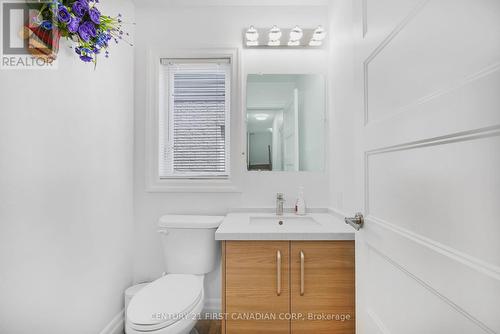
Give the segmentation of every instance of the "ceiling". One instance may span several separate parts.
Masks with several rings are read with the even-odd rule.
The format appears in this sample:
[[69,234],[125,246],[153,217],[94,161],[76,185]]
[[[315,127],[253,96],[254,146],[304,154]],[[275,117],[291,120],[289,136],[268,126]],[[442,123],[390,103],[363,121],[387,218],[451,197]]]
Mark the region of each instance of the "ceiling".
[[201,7],[212,6],[327,6],[329,1],[330,0],[132,0],[138,6],[150,6],[193,7],[197,6]]

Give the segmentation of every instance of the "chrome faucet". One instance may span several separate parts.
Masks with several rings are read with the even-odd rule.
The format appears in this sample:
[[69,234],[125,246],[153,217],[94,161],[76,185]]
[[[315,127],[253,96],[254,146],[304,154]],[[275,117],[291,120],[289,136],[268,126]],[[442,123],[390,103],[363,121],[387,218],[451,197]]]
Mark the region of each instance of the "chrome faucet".
[[277,193],[276,198],[276,215],[280,216],[283,215],[284,198],[284,194],[282,193]]

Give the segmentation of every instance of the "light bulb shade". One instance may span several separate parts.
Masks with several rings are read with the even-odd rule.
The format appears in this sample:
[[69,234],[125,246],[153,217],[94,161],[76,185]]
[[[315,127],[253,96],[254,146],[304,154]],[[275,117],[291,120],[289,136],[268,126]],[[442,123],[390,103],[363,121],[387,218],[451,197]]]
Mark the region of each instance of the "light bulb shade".
[[312,39],[309,43],[309,46],[311,46],[315,47],[320,46],[322,45],[322,41],[318,40],[316,40]]
[[299,40],[295,40],[295,41],[290,40],[288,43],[288,46],[300,46],[300,42]]
[[318,41],[322,41],[326,36],[326,33],[324,29],[320,26],[318,26],[314,31],[312,38],[312,40]]
[[269,46],[280,46],[280,40],[269,40],[268,45]]
[[269,41],[279,41],[282,35],[282,33],[280,29],[275,25],[270,29],[269,33],[268,38],[269,36]]
[[245,35],[246,36],[246,40],[249,41],[254,42],[252,41],[257,41],[259,37],[258,31],[253,27],[255,26],[250,26]]
[[303,35],[303,32],[301,28],[297,26],[296,26],[290,31],[289,38],[290,42],[300,41]]
[[258,46],[259,44],[259,42],[257,41],[246,41],[246,45],[250,47],[254,46]]

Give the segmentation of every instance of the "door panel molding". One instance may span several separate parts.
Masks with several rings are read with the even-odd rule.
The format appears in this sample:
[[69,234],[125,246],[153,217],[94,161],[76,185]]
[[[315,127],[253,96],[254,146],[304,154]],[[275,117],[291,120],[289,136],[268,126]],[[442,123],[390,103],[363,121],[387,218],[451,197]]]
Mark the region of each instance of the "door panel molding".
[[[498,299],[500,296],[500,268],[484,262],[438,242],[406,229],[394,225],[371,216],[365,217],[366,224],[364,229],[373,229],[376,227],[388,230],[411,243],[417,244],[422,247],[432,252],[445,257],[444,262],[451,260],[459,264],[467,267],[475,271],[481,279],[485,274],[497,282],[493,284],[493,289],[488,289],[491,284],[487,285],[483,285],[485,293],[490,294],[496,288]],[[419,270],[408,270],[392,257],[387,255],[381,248],[378,243],[391,244],[392,239],[374,240],[370,239],[366,240],[366,236],[361,237],[356,235],[357,243],[362,239],[365,244],[393,267],[402,272],[407,276],[429,291],[434,295],[457,311],[457,313],[474,323],[486,333],[496,334],[491,328],[469,312],[465,310],[442,293],[435,289],[421,278],[412,273]],[[391,334],[381,319],[371,308],[366,311],[367,317],[363,318],[369,320],[373,324],[363,324],[363,326],[368,328],[382,334]],[[334,208],[328,208],[329,213],[341,218],[347,216],[347,213]],[[455,270],[456,276],[460,278],[463,271]],[[399,249],[400,254],[406,251]],[[382,236],[382,232],[374,234]],[[413,254],[417,252],[409,252]]]
[[362,17],[362,38],[365,38],[368,31],[368,0],[360,0],[362,1],[361,5]]
[[372,328],[373,326],[379,333],[384,334],[391,334],[391,333],[386,327],[383,322],[380,318],[372,309],[368,309],[366,312],[368,316],[368,320],[369,318],[372,322],[373,324]]
[[[369,86],[368,77],[368,69],[370,62],[374,60],[390,43],[421,11],[427,4],[431,0],[422,0],[413,8],[407,16],[406,15],[389,34],[371,53],[365,60],[363,63],[364,96],[364,121],[366,126],[369,121],[369,113],[368,84]],[[363,39],[368,31],[367,0],[364,0],[362,4],[362,11]]]
[[[393,266],[447,304],[467,319],[471,321],[487,333],[497,333],[500,329],[500,324],[494,309],[482,309],[481,304],[500,300],[500,281],[496,272],[487,267],[479,267],[468,262],[468,258],[450,257],[451,254],[440,251],[431,243],[412,238],[397,229],[390,228],[388,223],[382,223],[372,217],[367,217],[364,229],[368,231],[363,238],[369,250],[373,251]],[[373,236],[384,235],[383,240]],[[469,286],[471,282],[475,282],[474,286]],[[489,275],[485,275],[485,271],[489,271]],[[478,319],[488,319],[483,321]]]
[[[466,319],[473,323],[485,333],[495,333],[500,332],[500,324],[492,309],[483,309],[479,306],[484,302],[488,305],[496,300],[500,299],[500,267],[428,237],[375,216],[370,210],[369,198],[374,195],[370,193],[370,157],[401,151],[413,150],[500,136],[500,124],[476,129],[457,132],[441,136],[373,149],[365,152],[365,210],[366,214],[364,240],[369,248],[381,256],[385,260],[444,302]],[[440,268],[443,272],[433,271],[428,268]],[[377,235],[384,235],[383,239],[376,239]],[[455,284],[449,284],[451,279]]]
[[[421,0],[396,26],[382,41],[372,52],[366,59],[364,62],[365,67],[367,67],[371,61],[377,57],[381,51],[385,49],[396,36],[416,17],[430,0]],[[366,11],[367,1],[363,1],[363,11]],[[368,18],[365,13],[365,19],[367,23]]]
[[500,87],[500,66],[497,70],[470,82],[465,85],[418,105],[413,105],[401,112],[397,112],[379,120],[371,122],[365,129],[365,150],[372,151],[377,149],[386,148],[396,144],[409,143],[438,137],[444,134],[454,134],[473,129],[483,129],[500,123],[500,114],[498,110],[500,103],[500,96],[496,87]]
[[[500,124],[476,129],[457,132],[435,137],[394,145],[387,146],[365,151],[365,222],[363,240],[369,249],[380,255],[383,259],[402,272],[448,305],[466,319],[473,323],[485,333],[500,333],[500,322],[492,309],[485,309],[481,307],[482,303],[489,305],[500,299],[500,267],[428,237],[375,216],[370,210],[369,199],[374,195],[370,193],[370,158],[376,156],[390,153],[444,145],[500,136]],[[373,317],[368,313],[368,319]]]
[[[403,273],[414,281],[437,297],[448,305],[455,310],[459,314],[464,317],[468,320],[472,322],[480,328],[486,333],[490,334],[494,334],[498,333],[483,322],[464,309],[440,292],[427,283],[419,277],[414,274],[410,271],[406,269],[398,262],[383,252],[376,246],[369,241],[366,241],[366,244],[371,250],[377,254],[394,268]],[[371,318],[372,316],[370,313],[369,315]]]
[[371,214],[369,202],[370,193],[369,180],[370,182],[369,173],[369,160],[371,156],[382,154],[428,147],[473,140],[498,136],[500,136],[500,124],[497,125],[489,126],[478,129],[458,132],[436,137],[405,143],[383,147],[366,151],[364,155],[364,178],[365,182],[364,187],[365,200],[364,207],[364,212],[366,216]]
[[[369,120],[369,110],[368,103],[366,103],[365,110],[365,125],[374,122],[381,122],[387,119],[392,118],[400,114],[413,110],[417,107],[420,106],[458,90],[463,87],[471,84],[483,78],[493,74],[500,70],[500,62],[491,64],[455,82],[451,82],[447,87],[436,90],[420,98],[394,110],[390,113],[374,120]],[[365,101],[368,101],[368,82],[367,80],[365,87]],[[365,68],[365,78],[368,80],[368,68]]]
[[[415,92],[414,96],[407,96],[408,99],[400,100],[401,104],[381,106],[374,109],[373,100],[369,101],[372,93],[374,76],[370,79],[370,65],[393,41],[422,12],[426,8],[426,15],[421,20],[425,23],[429,12],[435,8],[436,2],[432,2],[433,6],[428,6],[431,0],[422,0],[411,10],[381,42],[371,40],[369,35],[367,26],[369,18],[367,7],[367,1],[362,1],[361,8],[361,23],[363,32],[362,43],[369,45],[375,41],[377,46],[373,49],[365,47],[365,51],[368,55],[363,62],[362,70],[364,121],[365,126],[372,122],[384,120],[398,114],[412,110],[416,107],[450,93],[481,78],[499,70],[500,64],[498,57],[489,57],[485,58],[479,55],[492,51],[488,49],[480,50],[475,54],[461,53],[457,50],[450,50],[448,54],[444,54],[438,61],[446,62],[455,59],[461,59],[456,68],[464,67],[462,74],[453,76],[443,71],[435,81],[440,83],[440,87],[434,87],[428,91]],[[423,63],[413,56],[397,63],[411,65]],[[479,67],[469,68],[465,66],[476,58],[478,62]],[[437,47],[431,43],[422,42],[422,48],[429,47]],[[418,40],[423,41],[429,40],[426,35],[420,34]],[[391,96],[391,91],[387,89],[383,95]],[[486,30],[480,30],[475,33],[488,34]],[[451,24],[459,24],[459,16]],[[432,79],[427,78],[425,83],[432,84]],[[378,73],[377,78],[384,76],[384,72]],[[397,54],[402,49],[395,49]],[[474,38],[472,34],[467,38]],[[380,79],[376,82],[380,85]],[[374,116],[375,110],[378,115]]]
[[[499,230],[496,221],[498,210],[493,208],[500,193],[495,185],[495,170],[500,164],[500,158],[493,153],[500,148],[500,125],[489,127],[417,142],[407,145],[397,145],[366,153],[365,212],[367,219],[389,227],[393,226],[403,233],[453,256],[452,257],[477,268],[489,276],[499,278],[500,274],[500,260],[495,235]],[[408,191],[396,185],[410,177],[415,170],[436,180],[432,182],[413,182],[408,184]],[[451,164],[459,166],[461,162],[465,168],[448,176],[444,175],[437,180],[440,172],[446,171]],[[462,189],[463,194],[443,191],[451,182]],[[380,158],[372,162],[371,157],[394,152],[405,152],[394,157],[390,156]],[[397,180],[393,188],[385,189],[383,185],[393,179]],[[430,147],[433,149],[413,153],[407,151]],[[418,160],[430,161],[426,166],[419,166]],[[453,147],[441,147],[437,149],[431,147],[443,146],[453,143]],[[384,196],[394,197],[392,201],[383,200]],[[488,197],[483,200],[478,200],[482,194]],[[491,245],[487,252],[484,243]],[[453,237],[449,235],[448,230],[454,231]],[[385,172],[386,167],[391,169],[391,173]],[[461,208],[467,208],[466,212],[461,213]],[[441,159],[441,155],[448,152],[444,157],[450,157]],[[394,167],[387,163],[395,163]],[[477,242],[478,237],[483,243]]]
[[483,138],[492,137],[500,135],[500,124],[496,125],[481,128],[458,132],[436,137],[429,138],[405,143],[378,148],[366,151],[366,155],[369,156],[373,155],[413,149],[459,142]]
[[430,250],[468,267],[476,271],[481,274],[486,275],[500,282],[500,267],[494,265],[481,260],[475,257],[471,256],[452,247],[445,245],[425,236],[395,225],[374,216],[368,216],[364,219],[370,222],[399,235]]

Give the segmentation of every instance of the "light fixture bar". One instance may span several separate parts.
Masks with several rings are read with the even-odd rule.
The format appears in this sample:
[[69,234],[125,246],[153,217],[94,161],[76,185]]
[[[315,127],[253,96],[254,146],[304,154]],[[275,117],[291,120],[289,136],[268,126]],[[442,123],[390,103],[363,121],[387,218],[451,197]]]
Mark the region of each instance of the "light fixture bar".
[[[244,46],[248,48],[278,48],[282,49],[291,48],[317,48],[323,46],[326,35],[326,31],[320,25],[315,28],[302,28],[297,25],[292,28],[286,28],[282,29],[275,25],[271,26],[271,28],[256,28],[255,26],[251,25],[248,29],[244,30],[243,37]],[[283,36],[287,36],[287,40],[281,40]]]

